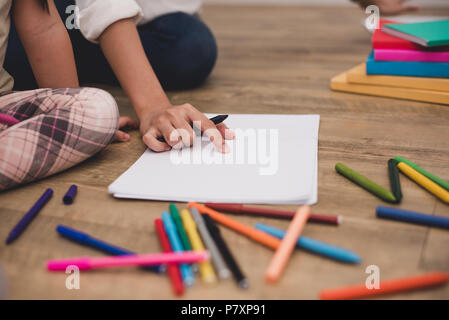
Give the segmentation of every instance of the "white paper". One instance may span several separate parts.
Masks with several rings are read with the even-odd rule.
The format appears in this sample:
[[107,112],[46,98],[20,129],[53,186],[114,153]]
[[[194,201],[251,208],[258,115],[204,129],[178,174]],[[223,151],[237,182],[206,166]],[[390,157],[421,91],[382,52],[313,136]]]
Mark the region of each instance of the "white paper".
[[[186,148],[181,151],[173,151],[157,153],[148,149],[131,167],[109,186],[109,192],[119,198],[145,199],[150,200],[237,203],[270,204],[313,204],[317,202],[317,157],[319,122],[319,115],[244,115],[232,114],[226,121],[227,126],[236,132],[236,140],[227,142],[232,150],[226,156],[216,151],[206,137],[196,139],[193,148]],[[181,161],[181,154],[186,158]]]

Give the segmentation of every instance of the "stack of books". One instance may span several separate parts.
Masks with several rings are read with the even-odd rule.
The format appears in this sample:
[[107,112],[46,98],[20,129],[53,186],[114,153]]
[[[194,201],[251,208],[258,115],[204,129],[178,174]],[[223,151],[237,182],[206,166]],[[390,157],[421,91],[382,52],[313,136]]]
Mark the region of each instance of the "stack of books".
[[334,77],[331,81],[332,90],[380,96],[436,103],[449,104],[449,20],[403,24],[399,24],[389,21],[381,20],[380,28],[375,30],[372,40],[373,49],[365,62],[345,72]]

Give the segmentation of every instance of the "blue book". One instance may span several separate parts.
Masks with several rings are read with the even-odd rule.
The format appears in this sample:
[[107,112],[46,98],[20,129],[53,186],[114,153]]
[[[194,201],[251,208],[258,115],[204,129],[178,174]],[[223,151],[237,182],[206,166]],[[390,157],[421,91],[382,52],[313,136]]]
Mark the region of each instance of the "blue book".
[[429,77],[436,77],[449,78],[449,63],[445,62],[417,62],[377,61],[374,60],[374,50],[368,57],[366,63],[366,73],[369,75],[383,75],[406,76]]

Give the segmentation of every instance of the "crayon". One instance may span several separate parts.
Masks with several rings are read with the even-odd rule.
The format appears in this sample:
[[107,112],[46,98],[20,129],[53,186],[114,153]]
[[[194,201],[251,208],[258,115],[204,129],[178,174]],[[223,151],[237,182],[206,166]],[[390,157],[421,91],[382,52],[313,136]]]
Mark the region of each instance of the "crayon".
[[221,234],[221,233],[218,227],[215,223],[213,219],[207,214],[203,214],[204,221],[209,231],[227,264],[240,288],[245,289],[249,289],[249,281],[242,272],[238,264],[229,248]]
[[336,171],[348,179],[362,187],[366,190],[383,200],[387,202],[395,203],[398,201],[393,194],[389,191],[362,175],[353,170],[341,163],[337,163],[335,166]]
[[410,291],[422,288],[443,285],[449,281],[449,274],[440,272],[433,272],[425,274],[396,279],[385,280],[380,282],[379,289],[372,288],[372,289],[367,288],[365,283],[363,284],[331,289],[322,290],[319,297],[322,300],[338,300],[357,299],[380,295],[395,293],[405,291]]
[[[116,256],[119,255],[134,255],[137,253],[124,249],[123,249],[108,243],[93,237],[85,233],[63,225],[57,225],[56,231],[62,236],[70,240],[82,245],[87,246],[108,254]],[[155,266],[146,266],[142,267],[143,269],[159,273],[165,273],[165,265],[157,265]]]
[[8,236],[6,240],[6,244],[10,244],[21,235],[21,234],[37,215],[53,195],[53,190],[50,188],[48,188],[37,201],[22,219],[18,223],[12,230]]
[[96,268],[103,268],[127,266],[133,266],[154,265],[178,263],[192,263],[202,261],[209,259],[209,255],[208,251],[199,252],[189,251],[185,251],[183,252],[158,253],[135,255],[130,255],[106,257],[84,257],[59,260],[51,260],[47,262],[47,269],[50,271],[66,271],[67,266],[75,265],[81,270],[88,270]]
[[404,162],[398,163],[398,167],[402,172],[419,185],[437,197],[444,202],[449,203],[449,192],[447,191],[439,185],[434,182],[415,170]]
[[399,162],[403,162],[405,163],[426,177],[439,185],[448,191],[449,191],[449,182],[446,181],[442,179],[423,169],[416,164],[402,157],[396,155],[395,159]]
[[202,216],[195,207],[190,208],[190,212],[196,224],[198,230],[203,240],[205,245],[209,251],[211,256],[211,259],[215,267],[217,274],[220,279],[228,279],[230,276],[230,271],[227,266],[218,248],[210,234],[205,224]]
[[251,239],[268,247],[272,249],[276,249],[279,247],[281,240],[254,228],[248,226],[225,215],[218,212],[199,203],[189,202],[188,204],[189,208],[193,207],[197,208],[199,212],[208,214],[217,222]]
[[297,212],[288,227],[285,235],[282,240],[280,245],[276,251],[266,270],[265,275],[266,282],[273,283],[277,281],[280,277],[287,264],[288,261],[293,251],[299,237],[302,232],[310,214],[310,208],[307,204],[298,208]]
[[377,217],[382,218],[412,223],[422,225],[441,228],[445,229],[449,229],[449,218],[445,217],[439,216],[408,211],[392,208],[381,206],[376,207],[376,213]]
[[[197,230],[197,227],[188,209],[181,209],[181,216],[183,224],[188,236],[189,236],[190,242],[192,246],[194,251],[201,251],[205,250],[203,243]],[[214,283],[217,281],[215,273],[213,267],[209,261],[204,261],[199,263],[199,268],[201,276],[204,281],[208,283]]]
[[[206,206],[215,210],[239,214],[251,214],[251,215],[268,217],[286,219],[292,219],[295,214],[295,211],[290,211],[267,208],[254,207],[250,206],[245,206],[241,204],[213,203],[205,203],[205,207]],[[316,214],[311,213],[308,222],[312,222],[335,225],[339,225],[341,221],[341,216],[334,215],[330,215]]]
[[[182,277],[180,272],[179,265],[173,264],[167,264],[167,272],[170,278],[172,283],[173,289],[176,295],[180,295],[184,292],[184,288],[182,280]],[[164,227],[163,222],[160,218],[154,220],[155,226],[158,236],[163,252],[168,253],[173,252],[167,235]]]
[[[171,244],[172,248],[175,253],[182,252],[184,251],[181,241],[177,232],[177,230],[173,220],[168,212],[162,212],[162,218],[165,229]],[[184,284],[188,287],[194,285],[195,280],[193,271],[191,266],[187,264],[181,264],[180,267],[181,272]]]
[[[296,244],[297,247],[304,249],[310,252],[314,253],[336,260],[347,263],[359,263],[362,261],[361,257],[354,253],[346,249],[336,246],[325,243],[305,236],[300,236]],[[281,239],[285,236],[285,231],[277,228],[260,223],[255,224],[255,228],[265,232],[274,236]]]
[[402,200],[403,195],[402,194],[400,182],[399,177],[399,173],[398,166],[397,168],[398,162],[394,159],[390,159],[388,162],[388,169],[390,182],[391,190],[396,199],[398,203]]

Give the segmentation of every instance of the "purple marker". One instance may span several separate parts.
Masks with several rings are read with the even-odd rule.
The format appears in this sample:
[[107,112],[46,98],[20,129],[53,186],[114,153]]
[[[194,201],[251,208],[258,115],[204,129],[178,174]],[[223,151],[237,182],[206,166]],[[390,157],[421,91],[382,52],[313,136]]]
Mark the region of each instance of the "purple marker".
[[53,195],[53,190],[49,187],[44,193],[28,212],[18,223],[12,230],[9,235],[6,241],[6,244],[9,244],[19,237],[20,235],[31,222],[40,211],[43,207]]
[[63,199],[63,203],[67,205],[71,205],[72,204],[77,193],[77,186],[75,185],[71,185],[67,192],[64,196]]

